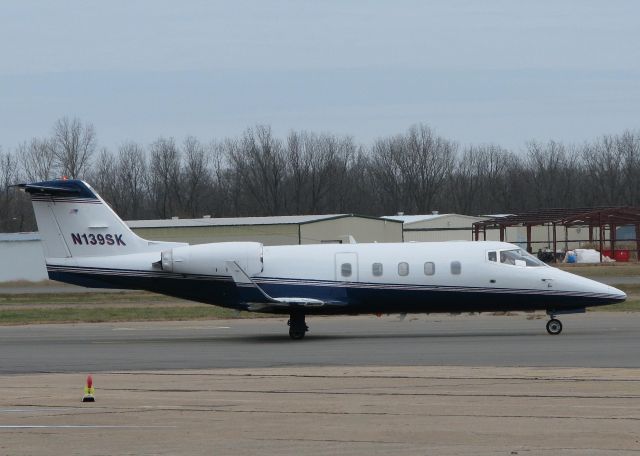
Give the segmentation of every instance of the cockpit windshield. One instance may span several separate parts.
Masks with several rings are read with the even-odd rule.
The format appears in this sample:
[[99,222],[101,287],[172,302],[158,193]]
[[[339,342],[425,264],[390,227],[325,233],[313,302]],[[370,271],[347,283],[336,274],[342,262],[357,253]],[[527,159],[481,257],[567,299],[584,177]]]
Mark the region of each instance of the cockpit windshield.
[[545,266],[545,263],[541,261],[537,258],[525,251],[521,249],[515,249],[511,250],[503,250],[499,252],[500,262],[504,264],[514,265],[518,266],[535,267]]

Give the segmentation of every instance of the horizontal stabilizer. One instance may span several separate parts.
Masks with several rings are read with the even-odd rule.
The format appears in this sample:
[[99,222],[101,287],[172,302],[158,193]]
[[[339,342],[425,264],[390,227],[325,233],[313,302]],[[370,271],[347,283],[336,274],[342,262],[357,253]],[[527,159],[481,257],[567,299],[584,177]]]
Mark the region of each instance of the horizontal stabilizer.
[[67,195],[80,194],[82,189],[71,187],[61,187],[22,183],[22,184],[13,185],[10,187],[16,187],[22,189],[26,192],[32,194],[57,195]]

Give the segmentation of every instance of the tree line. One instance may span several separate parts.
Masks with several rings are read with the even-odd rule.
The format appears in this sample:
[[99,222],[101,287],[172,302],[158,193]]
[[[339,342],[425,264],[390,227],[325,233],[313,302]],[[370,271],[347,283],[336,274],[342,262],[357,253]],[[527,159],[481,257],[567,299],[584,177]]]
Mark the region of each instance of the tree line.
[[213,217],[353,213],[366,215],[423,214],[433,211],[473,214],[509,213],[552,207],[581,207],[613,205],[640,206],[640,131],[629,131],[600,137],[578,145],[569,145],[556,141],[529,141],[521,154],[493,144],[461,146],[455,141],[439,135],[427,125],[418,124],[401,133],[379,138],[370,145],[359,144],[350,136],[292,130],[286,137],[276,137],[269,126],[259,125],[246,129],[240,136],[207,142],[191,136],[182,141],[162,136],[147,145],[126,141],[115,150],[99,147],[94,126],[79,119],[64,117],[55,123],[50,136],[26,140],[14,150],[0,151],[0,232],[36,230],[28,197],[7,186],[24,181],[36,182],[65,176],[86,179],[123,219],[194,218],[209,215]]

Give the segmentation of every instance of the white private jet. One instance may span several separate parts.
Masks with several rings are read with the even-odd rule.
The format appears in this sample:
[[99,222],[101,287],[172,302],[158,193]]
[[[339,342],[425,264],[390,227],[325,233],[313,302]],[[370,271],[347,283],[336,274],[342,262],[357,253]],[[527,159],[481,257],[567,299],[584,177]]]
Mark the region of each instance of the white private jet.
[[546,327],[549,334],[560,334],[563,325],[554,315],[584,312],[586,307],[622,302],[627,296],[618,289],[550,267],[513,244],[501,242],[453,242],[336,244],[265,246],[257,242],[227,242],[193,245],[182,243],[147,241],[136,235],[88,184],[80,180],[55,180],[17,185],[31,196],[37,222],[43,243],[49,277],[54,280],[90,287],[141,289],[233,309],[290,315],[289,334],[292,339],[302,339],[308,330],[305,320],[306,314],[443,313],[545,310],[551,318]]

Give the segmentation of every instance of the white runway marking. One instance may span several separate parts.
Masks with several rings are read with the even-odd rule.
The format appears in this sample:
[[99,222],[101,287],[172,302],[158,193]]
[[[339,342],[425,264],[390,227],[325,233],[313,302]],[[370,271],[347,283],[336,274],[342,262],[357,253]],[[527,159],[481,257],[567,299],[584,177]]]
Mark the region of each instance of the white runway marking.
[[150,426],[138,425],[0,425],[0,429],[106,429],[124,429],[164,428],[175,428],[178,426],[164,426],[160,425],[156,426],[148,425]]
[[30,413],[39,412],[39,413],[46,412],[59,411],[74,410],[78,408],[74,407],[69,407],[61,408],[63,407],[47,408],[43,408],[35,407],[33,408],[11,409],[0,409],[0,413]]
[[129,327],[118,327],[112,328],[112,331],[153,331],[164,330],[162,331],[172,330],[176,331],[181,330],[203,330],[205,331],[215,329],[231,329],[231,326],[182,326],[178,327],[163,327],[145,328],[141,327],[137,328]]

